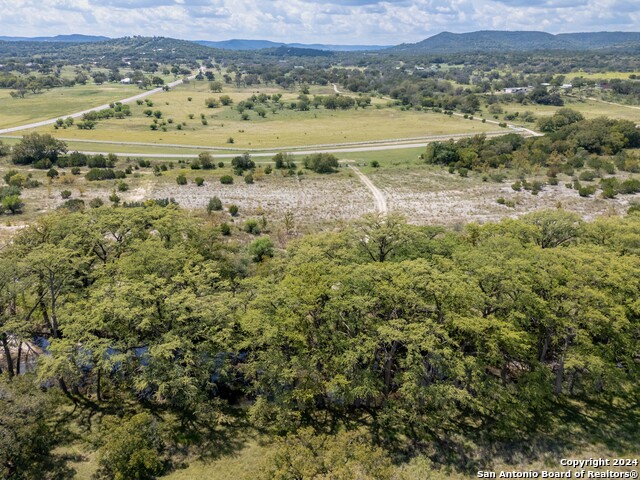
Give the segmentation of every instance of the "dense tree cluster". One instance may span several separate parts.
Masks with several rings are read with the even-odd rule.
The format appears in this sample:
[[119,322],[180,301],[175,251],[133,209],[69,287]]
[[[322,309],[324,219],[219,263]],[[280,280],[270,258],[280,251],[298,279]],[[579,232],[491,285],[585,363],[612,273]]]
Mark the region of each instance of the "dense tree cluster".
[[528,169],[532,166],[548,167],[548,176],[554,177],[561,171],[572,175],[575,168],[581,168],[587,164],[592,164],[610,174],[615,172],[614,163],[621,170],[634,171],[637,160],[626,150],[640,147],[640,132],[633,122],[625,120],[614,120],[603,117],[587,120],[579,113],[563,107],[550,117],[539,120],[539,127],[548,135],[526,139],[516,134],[511,134],[490,138],[481,135],[457,141],[437,142],[429,144],[423,157],[427,163],[439,164],[449,166],[452,171],[462,169],[483,171],[489,168],[498,168],[502,167]]
[[[470,225],[460,234],[439,228],[410,226],[396,216],[368,217],[344,230],[301,238],[283,256],[261,244],[241,248],[225,241],[218,227],[200,224],[170,204],[163,208],[150,203],[136,208],[103,208],[45,216],[18,234],[13,243],[0,252],[0,341],[3,370],[15,378],[17,344],[44,347],[36,372],[40,383],[52,392],[58,387],[74,401],[136,406],[135,411],[167,412],[181,421],[160,426],[163,416],[138,415],[105,427],[99,445],[107,477],[144,478],[165,470],[175,437],[170,429],[186,428],[192,441],[203,442],[202,434],[224,418],[224,411],[241,400],[249,404],[250,420],[257,427],[286,434],[306,425],[334,433],[355,427],[357,433],[329,440],[321,462],[309,464],[317,438],[308,439],[309,452],[292,452],[296,437],[285,440],[270,468],[274,475],[283,468],[311,468],[320,473],[353,468],[370,456],[369,467],[386,471],[390,461],[374,445],[411,452],[467,428],[479,428],[491,438],[510,438],[543,424],[564,396],[613,398],[638,381],[639,318],[636,299],[640,296],[640,217],[605,218],[588,223],[563,210],[540,212],[486,226]],[[14,394],[1,394],[0,413],[33,409],[14,420],[39,429],[39,396],[30,404],[11,403]],[[25,442],[3,453],[1,468],[15,470],[31,448],[49,448]],[[339,456],[347,442],[356,449],[350,459]],[[259,254],[261,263],[251,263],[250,256]]]

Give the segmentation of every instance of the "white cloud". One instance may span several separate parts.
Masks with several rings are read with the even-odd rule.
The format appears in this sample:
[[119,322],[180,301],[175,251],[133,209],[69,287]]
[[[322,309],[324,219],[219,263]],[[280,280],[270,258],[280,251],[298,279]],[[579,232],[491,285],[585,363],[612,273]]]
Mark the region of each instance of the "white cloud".
[[484,29],[523,30],[544,30],[553,33],[568,31],[636,30],[640,24],[640,2],[636,0],[334,0],[26,0],[18,1],[0,0],[0,23],[3,35],[24,36],[38,36],[77,33],[106,35],[114,37],[128,35],[159,35],[190,39],[260,38],[291,42],[362,43],[390,44],[417,41],[444,30],[459,32]]

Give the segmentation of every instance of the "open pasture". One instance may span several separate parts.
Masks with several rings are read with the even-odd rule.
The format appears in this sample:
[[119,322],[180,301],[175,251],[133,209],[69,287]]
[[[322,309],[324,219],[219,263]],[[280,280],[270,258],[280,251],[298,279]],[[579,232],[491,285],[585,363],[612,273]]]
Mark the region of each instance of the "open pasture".
[[[330,110],[312,107],[307,111],[292,110],[287,107],[299,94],[277,88],[251,89],[225,88],[222,93],[209,92],[208,83],[193,81],[167,92],[163,92],[151,97],[153,106],[132,104],[132,117],[99,121],[94,130],[80,130],[74,127],[61,131],[56,131],[50,126],[38,128],[39,133],[53,133],[62,138],[85,140],[98,140],[114,142],[135,142],[168,143],[243,148],[282,148],[307,145],[317,145],[446,134],[483,132],[497,130],[495,125],[449,117],[431,112],[403,111],[398,108],[389,108],[375,100],[379,106],[348,110]],[[257,92],[268,94],[279,92],[282,96],[283,108],[270,102],[265,108],[264,118],[257,113],[257,107],[246,111],[248,119],[244,120],[234,106]],[[222,95],[230,95],[234,105],[206,108],[205,101],[208,97],[218,98]],[[151,130],[154,116],[146,116],[144,110],[161,111],[158,130]]]

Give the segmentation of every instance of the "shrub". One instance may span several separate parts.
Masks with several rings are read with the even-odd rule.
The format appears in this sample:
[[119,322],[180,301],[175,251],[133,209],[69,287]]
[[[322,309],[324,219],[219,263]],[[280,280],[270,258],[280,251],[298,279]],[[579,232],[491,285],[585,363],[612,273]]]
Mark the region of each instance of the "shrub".
[[84,177],[89,181],[94,181],[114,179],[116,178],[115,173],[112,169],[91,168]]
[[380,166],[379,162],[375,160],[371,162],[370,161],[370,166],[374,168],[379,168]]
[[8,195],[2,198],[1,207],[1,211],[8,211],[12,214],[16,214],[21,213],[24,206],[24,204],[21,200],[19,194],[14,194],[12,195]]
[[596,192],[596,186],[594,185],[590,185],[592,186],[588,186],[580,187],[578,190],[579,195],[582,197],[588,197],[592,195]]
[[75,212],[84,210],[85,206],[85,202],[81,199],[70,199],[63,203],[60,207],[61,208],[65,209],[71,212]]
[[127,420],[114,422],[105,436],[105,443],[98,451],[100,467],[104,476],[118,480],[130,479],[145,480],[150,480],[161,474],[165,468],[161,453],[163,445],[159,438],[157,422],[150,413],[140,413]]
[[220,176],[220,180],[221,184],[233,184],[234,182],[233,177],[229,175],[225,175],[221,177]]
[[176,177],[176,181],[178,185],[186,185],[187,183],[187,179],[185,175],[183,174],[181,174]]
[[231,229],[230,225],[226,223],[222,223],[220,226],[220,230],[222,235],[227,236],[231,235]]
[[250,219],[245,222],[245,223],[243,228],[245,232],[250,233],[255,235],[259,235],[261,233],[261,229],[259,224],[257,220],[255,219]]
[[223,205],[221,200],[219,197],[215,196],[215,197],[210,198],[207,207],[207,211],[210,215],[213,211],[220,211],[223,209]]
[[71,197],[72,193],[72,192],[68,190],[64,190],[60,192],[62,199],[67,199]]
[[103,200],[97,197],[95,198],[94,198],[89,201],[89,206],[92,208],[98,208],[104,205],[104,204]]
[[304,164],[305,168],[309,169],[317,173],[331,173],[335,172],[339,165],[338,160],[333,154],[323,153],[318,153],[307,156],[304,160]]
[[273,257],[274,253],[274,247],[273,243],[269,238],[265,237],[254,240],[249,246],[248,250],[254,262],[258,263],[262,261],[266,258]]
[[254,178],[252,174],[250,173],[248,173],[244,178],[246,184],[253,184],[254,182]]
[[59,172],[54,168],[50,168],[47,173],[47,177],[48,177],[52,179],[56,178],[59,176]]
[[194,182],[198,187],[203,186],[204,182],[204,178],[200,177],[196,177],[194,180]]
[[116,187],[118,192],[124,192],[128,191],[129,187],[128,186],[125,182],[121,181],[119,183],[118,181]]
[[593,181],[598,176],[596,172],[588,170],[586,171],[581,172],[578,178],[582,181]]
[[240,171],[249,170],[255,168],[255,162],[251,158],[251,156],[247,153],[245,153],[240,156],[237,156],[232,159],[231,164],[235,169]]
[[233,204],[234,205],[230,205],[228,208],[229,213],[234,217],[238,215],[239,209],[237,205]]
[[78,175],[82,172],[81,171],[80,167],[72,167],[71,172],[74,175]]

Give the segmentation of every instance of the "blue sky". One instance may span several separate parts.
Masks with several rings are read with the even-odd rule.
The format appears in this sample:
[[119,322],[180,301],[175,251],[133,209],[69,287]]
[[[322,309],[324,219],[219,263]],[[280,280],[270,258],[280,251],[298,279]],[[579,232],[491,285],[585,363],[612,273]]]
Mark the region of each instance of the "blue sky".
[[588,31],[640,31],[640,0],[389,0],[385,1],[369,0],[169,0],[0,0],[0,35],[17,36],[40,36],[75,33],[102,35],[113,37],[129,35],[155,35],[189,39],[221,40],[233,38],[265,39],[290,42],[349,44],[396,44],[404,42],[415,42],[442,31],[463,32],[485,29],[516,30],[541,30],[553,33]]

